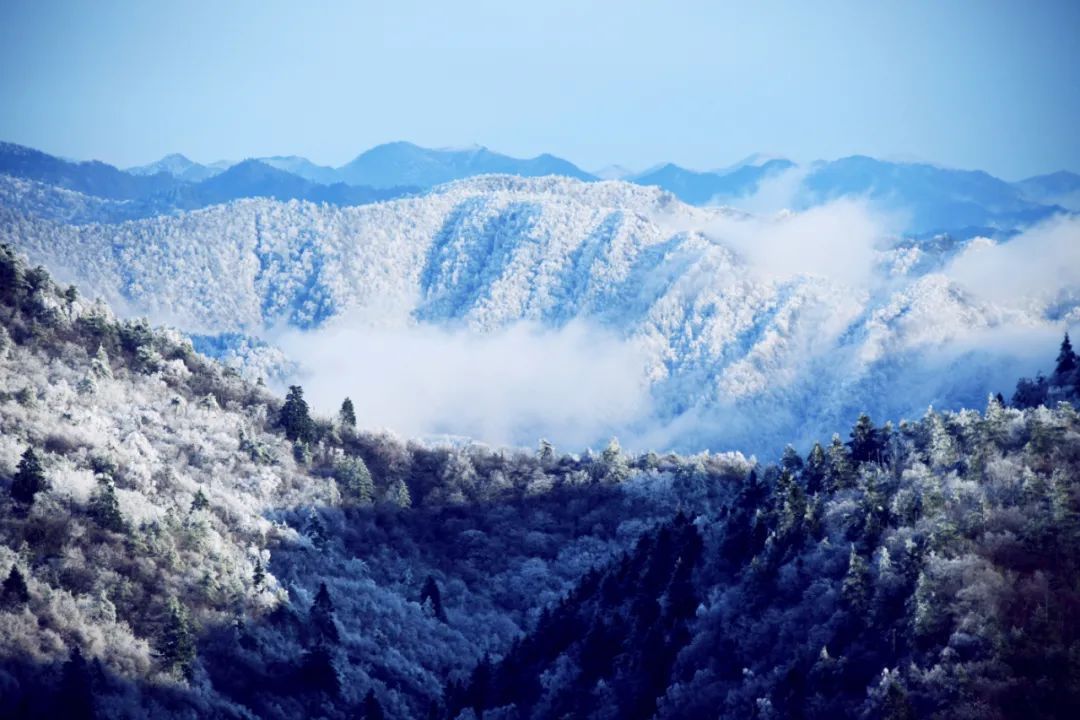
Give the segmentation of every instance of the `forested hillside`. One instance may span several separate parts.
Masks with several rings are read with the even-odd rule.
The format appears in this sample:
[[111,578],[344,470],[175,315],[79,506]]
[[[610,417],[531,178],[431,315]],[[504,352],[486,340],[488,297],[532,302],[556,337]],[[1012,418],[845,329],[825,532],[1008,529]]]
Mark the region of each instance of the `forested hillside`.
[[1034,408],[1022,382],[1012,407],[992,397],[983,411],[928,412],[919,420],[878,425],[864,415],[854,427],[808,448],[789,448],[775,465],[733,454],[628,456],[613,440],[600,454],[563,455],[543,441],[535,454],[476,446],[424,446],[356,428],[356,396],[332,419],[313,417],[298,386],[284,400],[200,355],[177,333],[118,318],[2,247],[0,262],[0,717],[470,718],[1069,717],[1080,711],[1080,424],[1076,411],[1076,357],[1066,343]]

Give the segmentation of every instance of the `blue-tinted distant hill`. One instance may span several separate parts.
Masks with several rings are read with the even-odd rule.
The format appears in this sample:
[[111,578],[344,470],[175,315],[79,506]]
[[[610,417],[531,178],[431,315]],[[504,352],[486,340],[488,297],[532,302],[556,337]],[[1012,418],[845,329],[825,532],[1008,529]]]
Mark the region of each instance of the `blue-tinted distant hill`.
[[745,196],[756,191],[761,181],[794,167],[794,163],[785,159],[772,159],[758,165],[748,164],[740,166],[728,172],[702,172],[690,170],[669,163],[631,178],[636,184],[657,186],[672,193],[685,202],[697,205],[703,205],[714,201]]
[[286,201],[294,199],[342,205],[357,205],[389,199],[411,193],[416,188],[376,188],[335,183],[328,185],[315,182],[271,166],[260,160],[250,159],[241,162],[216,175],[201,182],[180,187],[163,196],[156,196],[152,201],[165,203],[180,209],[192,209],[223,203],[242,198],[263,197]]
[[1054,173],[1032,177],[1014,184],[1026,198],[1032,201],[1047,204],[1056,204],[1075,211],[1080,211],[1080,175],[1066,171],[1060,171]]
[[423,148],[408,142],[395,142],[377,146],[363,153],[338,170],[339,178],[348,184],[365,185],[377,188],[400,186],[430,187],[447,182],[483,174],[507,174],[528,177],[556,175],[585,180],[596,180],[594,176],[566,160],[547,154],[527,159],[519,159],[496,153],[482,147],[459,150]]
[[864,197],[887,209],[900,211],[908,217],[907,230],[916,233],[951,230],[956,228],[983,227],[1005,230],[1030,224],[1062,211],[1060,207],[1032,202],[1016,186],[982,171],[960,170],[919,163],[900,163],[884,161],[864,156],[853,156],[816,165],[803,181],[800,206],[807,207],[845,196]]
[[182,181],[165,172],[160,172],[150,175],[133,175],[108,164],[97,161],[74,162],[62,159],[34,149],[11,143],[0,143],[0,173],[77,191],[88,195],[115,200],[130,200],[143,198],[178,187]]
[[[129,171],[124,171],[102,162],[73,162],[15,144],[3,143],[0,147],[0,173],[58,188],[75,191],[104,202],[88,207],[78,216],[80,222],[113,222],[170,213],[179,210],[191,210],[244,198],[264,197],[284,201],[296,199],[346,206],[364,204],[398,197],[415,192],[418,188],[370,187],[347,185],[343,183],[322,184],[279,169],[259,160],[245,160],[223,170],[197,164],[180,155],[167,156],[156,163]],[[209,175],[196,183],[182,178]]]

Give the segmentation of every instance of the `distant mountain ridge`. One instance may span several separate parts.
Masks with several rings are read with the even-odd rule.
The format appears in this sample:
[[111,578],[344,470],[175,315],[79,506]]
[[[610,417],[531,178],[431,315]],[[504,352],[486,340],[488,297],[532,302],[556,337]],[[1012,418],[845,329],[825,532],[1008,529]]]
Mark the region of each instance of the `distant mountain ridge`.
[[669,163],[635,174],[617,165],[590,174],[567,160],[548,154],[520,160],[479,146],[461,149],[428,149],[405,141],[378,145],[338,168],[318,165],[300,156],[277,156],[250,159],[234,164],[201,165],[177,153],[126,172],[101,162],[72,162],[11,143],[0,144],[0,173],[110,200],[135,203],[96,219],[105,222],[202,207],[245,197],[307,200],[346,206],[388,199],[480,175],[494,174],[524,177],[561,176],[590,182],[612,178],[660,188],[693,205],[727,204],[737,206],[760,191],[769,181],[780,180],[788,193],[786,209],[803,210],[844,197],[859,197],[905,221],[904,231],[917,237],[945,233],[965,237],[982,234],[1004,237],[1055,214],[1080,211],[1080,175],[1064,171],[1010,183],[982,171],[950,169],[923,163],[893,162],[857,155],[800,167],[789,159],[757,154],[719,171],[694,171]]

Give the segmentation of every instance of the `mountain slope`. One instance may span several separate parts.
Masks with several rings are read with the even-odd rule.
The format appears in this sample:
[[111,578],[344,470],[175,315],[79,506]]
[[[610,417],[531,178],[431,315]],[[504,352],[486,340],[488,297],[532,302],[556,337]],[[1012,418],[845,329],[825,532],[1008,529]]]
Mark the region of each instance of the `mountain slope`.
[[1073,211],[1080,211],[1080,175],[1065,171],[1058,172],[1029,178],[1014,184],[1027,199],[1044,204],[1059,205]]
[[[638,445],[695,449],[723,443],[761,452],[848,421],[863,408],[887,416],[917,417],[929,403],[946,407],[975,403],[1029,369],[1022,358],[967,339],[1013,328],[1041,332],[1048,322],[1039,309],[1003,309],[970,295],[946,277],[907,267],[937,268],[941,263],[898,261],[922,250],[903,248],[876,256],[886,269],[899,262],[874,289],[854,287],[826,272],[774,274],[750,262],[727,241],[746,233],[744,222],[765,223],[754,232],[788,232],[794,219],[752,220],[734,211],[688,207],[661,190],[616,182],[583,183],[559,178],[529,179],[491,176],[445,185],[421,196],[350,208],[249,199],[180,215],[107,226],[66,226],[8,210],[0,226],[0,235],[59,273],[86,283],[88,291],[201,334],[238,333],[261,335],[283,323],[312,333],[297,347],[312,346],[340,331],[369,333],[388,328],[405,335],[431,328],[498,338],[525,322],[555,333],[584,324],[588,336],[612,335],[630,386],[642,388],[639,417],[597,426],[589,437],[555,437],[584,444],[616,432]],[[560,428],[525,424],[513,429],[513,442],[530,443],[535,434],[560,432]],[[968,368],[951,378],[941,372],[942,362]],[[452,424],[438,432],[480,432]]]

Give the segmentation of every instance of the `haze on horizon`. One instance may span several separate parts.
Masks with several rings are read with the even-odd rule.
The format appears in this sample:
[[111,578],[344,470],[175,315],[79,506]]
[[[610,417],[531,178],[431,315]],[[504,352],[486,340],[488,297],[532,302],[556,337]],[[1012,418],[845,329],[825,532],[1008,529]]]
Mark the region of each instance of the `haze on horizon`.
[[1072,75],[1080,64],[1080,4],[1060,1],[1033,4],[950,2],[929,4],[829,2],[803,6],[772,2],[736,7],[705,2],[678,2],[663,8],[645,2],[441,3],[325,3],[315,7],[279,2],[161,3],[12,0],[0,7],[0,138],[67,156],[131,166],[179,151],[200,162],[277,154],[300,154],[320,164],[340,165],[374,144],[402,139],[433,147],[479,144],[519,157],[551,152],[592,170],[615,162],[638,170],[665,160],[700,169],[726,166],[753,152],[777,153],[803,162],[858,153],[983,169],[1011,180],[1060,169],[1080,170],[1080,87]]

